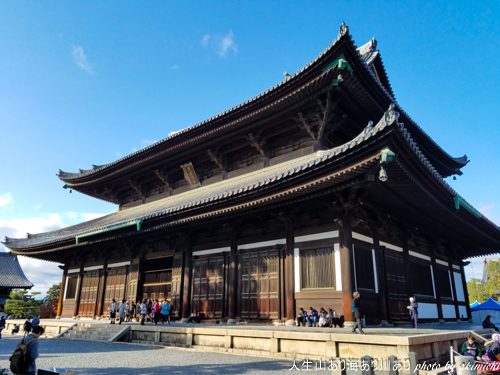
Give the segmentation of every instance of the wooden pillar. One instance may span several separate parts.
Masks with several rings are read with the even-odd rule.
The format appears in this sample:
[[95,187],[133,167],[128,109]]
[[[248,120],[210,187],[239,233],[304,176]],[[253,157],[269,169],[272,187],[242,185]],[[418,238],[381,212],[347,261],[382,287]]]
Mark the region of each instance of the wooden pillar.
[[228,283],[229,281],[228,306],[228,315],[229,319],[235,319],[237,314],[238,283],[237,282],[237,252],[238,248],[237,243],[237,230],[233,227],[230,236],[231,236],[230,249],[229,277]]
[[78,314],[79,307],[80,303],[82,287],[83,282],[84,270],[84,264],[82,261],[80,265],[80,270],[77,283],[78,285],[77,290],[77,294],[75,297],[75,301],[74,312],[73,316],[76,317]]
[[388,307],[388,296],[386,284],[385,267],[385,257],[384,250],[380,246],[379,240],[379,236],[377,228],[371,228],[373,235],[372,234],[374,246],[376,250],[377,259],[376,260],[379,291],[380,311],[380,316],[381,320],[389,321],[390,319]]
[[460,318],[458,305],[458,301],[455,282],[453,265],[452,260],[453,259],[450,255],[448,258],[449,274],[449,276],[451,280],[452,293],[454,298],[454,303],[457,320],[458,319]]
[[183,277],[183,282],[182,311],[182,315],[181,315],[183,319],[188,319],[191,313],[191,301],[192,279],[192,248],[190,244],[186,246],[184,252],[184,258]]
[[351,303],[353,298],[354,284],[353,253],[352,230],[350,222],[350,218],[346,217],[340,222],[341,226],[339,229],[340,255],[342,287],[343,311],[345,322],[353,322],[354,320]]
[[470,307],[470,303],[468,293],[467,285],[465,275],[463,262],[461,262],[460,267],[461,271],[462,287],[464,291],[464,294],[467,312],[467,319],[472,319],[472,317]]
[[68,264],[65,264],[64,269],[61,285],[60,291],[60,295],[59,297],[56,318],[60,318],[62,311],[63,304],[66,284],[68,268]]
[[411,265],[409,252],[408,239],[406,233],[402,233],[401,236],[403,251],[403,255],[405,271],[407,291],[407,294],[408,298],[412,296],[414,296],[413,281]]
[[108,263],[108,259],[107,256],[104,260],[103,268],[99,287],[99,297],[97,313],[97,317],[101,317],[103,313],[103,308],[105,300],[106,288],[107,273]]
[[286,309],[285,314],[288,320],[295,320],[295,300],[294,287],[295,283],[294,278],[294,234],[292,222],[288,222],[286,228],[286,249],[285,268],[284,272],[285,278]]
[[436,263],[435,252],[434,248],[431,248],[431,262],[433,274],[432,275],[434,284],[434,288],[436,295],[437,305],[438,315],[438,319],[443,319],[442,304],[442,302],[440,290],[436,282]]

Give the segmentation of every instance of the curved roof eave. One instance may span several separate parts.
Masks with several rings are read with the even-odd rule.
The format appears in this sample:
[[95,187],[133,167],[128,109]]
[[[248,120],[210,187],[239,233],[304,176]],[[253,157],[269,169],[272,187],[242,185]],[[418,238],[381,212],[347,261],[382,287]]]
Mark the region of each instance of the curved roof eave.
[[[355,46],[347,26],[343,22],[337,39],[306,65],[291,75],[286,76],[283,80],[257,95],[229,109],[187,128],[169,134],[169,136],[153,144],[115,161],[107,164],[98,166],[93,165],[91,170],[80,170],[80,173],[70,173],[59,170],[58,177],[70,185],[98,173],[102,173],[109,169],[134,159],[142,158],[144,154],[152,153],[168,144],[189,136],[190,134],[238,116],[242,111],[253,108],[257,109],[259,105],[262,106],[271,96],[293,86],[302,76],[310,71],[317,69],[336,56],[332,51],[335,46],[347,44],[351,48],[353,53],[358,56],[360,64],[368,75],[372,77],[372,81],[385,96],[388,103],[392,102],[396,103],[399,111],[417,132],[421,133],[426,142],[430,142],[432,148],[438,151],[437,158],[445,158],[451,166],[448,171],[439,168],[444,176],[460,172],[456,170],[466,165],[468,161],[466,156],[459,158],[452,157],[445,151],[397,104],[391,86],[385,87],[377,78],[375,74],[366,62],[366,53],[376,53],[375,58],[370,62],[372,63],[378,58],[383,67],[379,51],[375,50],[376,44],[375,38],[359,48]],[[348,43],[338,43],[344,40]],[[361,52],[365,52],[364,58]]]

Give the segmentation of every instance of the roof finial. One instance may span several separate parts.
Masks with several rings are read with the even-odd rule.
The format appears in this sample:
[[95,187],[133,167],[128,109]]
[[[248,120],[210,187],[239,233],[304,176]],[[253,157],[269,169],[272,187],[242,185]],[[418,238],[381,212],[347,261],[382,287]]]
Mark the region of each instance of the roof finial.
[[344,20],[339,30],[339,33],[337,39],[339,39],[343,36],[349,33],[349,28],[345,23],[345,21]]
[[288,77],[291,75],[285,71],[283,72],[284,76]]

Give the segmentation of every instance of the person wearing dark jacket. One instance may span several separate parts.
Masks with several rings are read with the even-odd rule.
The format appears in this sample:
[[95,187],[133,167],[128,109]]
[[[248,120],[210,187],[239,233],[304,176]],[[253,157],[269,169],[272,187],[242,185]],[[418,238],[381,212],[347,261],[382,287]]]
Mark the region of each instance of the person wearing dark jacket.
[[356,290],[353,294],[352,307],[354,313],[354,317],[356,320],[356,322],[352,330],[352,334],[353,332],[354,334],[359,327],[359,333],[361,334],[365,334],[365,333],[362,329],[361,320],[362,314],[360,304],[360,293]]
[[492,328],[499,332],[499,330],[491,320],[491,315],[488,315],[485,319],[482,324],[483,328],[487,329],[488,328]]
[[473,336],[469,335],[467,339],[468,340],[464,342],[462,346],[461,351],[464,356],[470,356],[478,360],[481,360],[482,352],[480,345],[476,342],[475,341]]
[[411,320],[412,320],[413,328],[418,329],[418,304],[415,300],[414,297],[410,297],[409,300],[410,302],[406,309],[408,309]]
[[33,327],[32,333],[28,334],[22,339],[24,344],[33,339],[35,340],[28,345],[26,353],[27,358],[30,358],[30,363],[27,371],[21,375],[36,375],[36,366],[35,361],[39,354],[38,349],[39,343],[37,339],[44,333],[44,329],[40,326]]

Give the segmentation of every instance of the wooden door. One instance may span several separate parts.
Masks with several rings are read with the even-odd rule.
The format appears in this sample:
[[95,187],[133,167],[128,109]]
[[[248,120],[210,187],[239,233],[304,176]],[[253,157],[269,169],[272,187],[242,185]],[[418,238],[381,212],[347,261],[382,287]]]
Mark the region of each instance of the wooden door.
[[172,273],[172,280],[171,303],[171,315],[176,318],[180,318],[180,307],[182,303],[181,298],[182,276],[182,269],[183,265],[182,258],[182,253],[176,253],[173,258]]
[[394,321],[401,321],[408,320],[407,303],[407,290],[405,268],[403,254],[389,249],[385,249],[384,254],[385,264],[386,280],[388,299],[388,306],[390,319]]
[[98,295],[98,289],[100,277],[100,270],[95,270],[93,271],[85,272],[82,282],[82,289],[81,298],[80,302],[78,315],[82,317],[94,317],[96,311],[96,307]]
[[241,317],[244,319],[257,319],[264,320],[279,319],[279,255],[277,249],[252,251],[241,254],[240,258],[241,262]]
[[193,294],[192,309],[205,313],[206,318],[217,319],[223,317],[224,301],[224,288],[225,284],[224,271],[224,258],[222,255],[195,259],[193,262]]
[[127,268],[125,267],[117,267],[111,269],[108,273],[106,283],[106,287],[105,302],[103,310],[103,314],[107,315],[108,308],[111,304],[113,299],[115,299],[118,307],[122,299],[124,298]]

